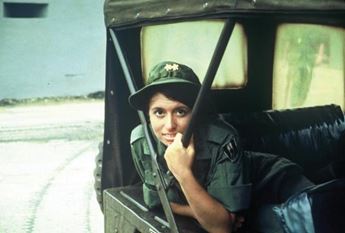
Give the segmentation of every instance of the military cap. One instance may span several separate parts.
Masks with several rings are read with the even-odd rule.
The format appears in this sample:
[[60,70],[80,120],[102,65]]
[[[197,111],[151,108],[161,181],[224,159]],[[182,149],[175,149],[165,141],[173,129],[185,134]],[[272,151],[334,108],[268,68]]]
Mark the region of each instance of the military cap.
[[152,95],[156,92],[158,92],[160,88],[167,87],[172,88],[178,92],[177,94],[184,95],[188,94],[191,95],[196,95],[201,85],[201,84],[197,76],[192,69],[185,65],[174,62],[168,61],[164,61],[154,66],[152,70],[150,71],[146,85],[133,94],[129,98],[129,103],[136,109],[141,110],[145,110],[147,103]]

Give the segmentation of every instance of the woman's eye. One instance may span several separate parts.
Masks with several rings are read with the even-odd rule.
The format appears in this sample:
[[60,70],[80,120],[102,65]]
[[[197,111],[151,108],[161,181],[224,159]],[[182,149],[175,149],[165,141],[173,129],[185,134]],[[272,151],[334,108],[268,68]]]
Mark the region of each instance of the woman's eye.
[[187,115],[189,111],[186,109],[178,109],[176,112],[177,116],[182,117]]
[[154,113],[155,116],[159,117],[163,117],[164,116],[164,112],[161,110],[155,110]]

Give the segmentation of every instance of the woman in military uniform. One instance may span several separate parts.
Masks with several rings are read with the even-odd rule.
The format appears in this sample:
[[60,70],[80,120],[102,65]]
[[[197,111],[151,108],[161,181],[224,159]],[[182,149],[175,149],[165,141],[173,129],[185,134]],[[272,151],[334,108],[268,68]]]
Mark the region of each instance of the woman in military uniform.
[[[254,152],[248,152],[241,149],[238,133],[233,127],[220,119],[210,109],[210,105],[206,106],[199,117],[191,142],[187,148],[182,145],[181,138],[189,123],[191,116],[191,110],[201,85],[199,79],[189,67],[173,62],[163,62],[156,65],[150,72],[146,86],[130,96],[129,101],[134,108],[143,111],[148,115],[151,128],[157,145],[158,162],[164,175],[164,179],[170,183],[167,193],[172,209],[174,213],[195,218],[207,232],[232,232],[241,227],[244,220],[243,213],[250,209],[258,209],[261,205],[280,203],[284,202],[289,196],[302,190],[313,184],[302,175],[302,171],[299,166],[286,159],[272,155]],[[151,159],[144,134],[143,127],[140,125],[132,131],[131,140],[132,156],[138,172],[143,182],[144,201],[151,209],[161,204],[155,188]],[[266,215],[258,218],[268,219]]]

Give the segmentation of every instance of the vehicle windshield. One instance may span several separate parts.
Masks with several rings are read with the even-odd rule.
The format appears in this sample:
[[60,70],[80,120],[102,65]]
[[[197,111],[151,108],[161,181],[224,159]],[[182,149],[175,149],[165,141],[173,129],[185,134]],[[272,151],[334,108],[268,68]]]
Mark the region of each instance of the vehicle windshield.
[[[141,34],[141,39],[143,76],[145,80],[148,75],[149,70],[156,64],[161,61],[176,61],[190,66],[202,81],[204,77],[211,59],[214,50],[224,24],[224,20],[204,20],[198,21],[149,26],[143,27]],[[247,82],[247,39],[242,26],[240,24],[236,24],[230,40],[212,86],[213,89],[236,88],[240,88],[245,86]]]

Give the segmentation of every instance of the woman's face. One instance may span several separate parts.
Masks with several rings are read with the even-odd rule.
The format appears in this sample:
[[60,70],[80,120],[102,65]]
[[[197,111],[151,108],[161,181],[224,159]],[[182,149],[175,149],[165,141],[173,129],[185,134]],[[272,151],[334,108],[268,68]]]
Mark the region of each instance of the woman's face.
[[178,132],[183,134],[187,127],[189,123],[191,116],[191,109],[184,104],[178,101],[167,98],[166,96],[160,93],[156,93],[156,94],[152,96],[149,105],[149,116],[152,128],[156,137],[164,144],[168,146],[174,141],[175,136]]

